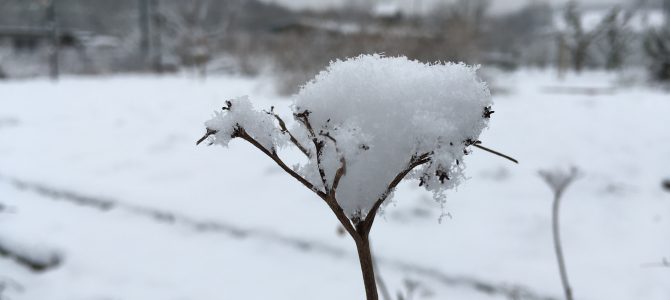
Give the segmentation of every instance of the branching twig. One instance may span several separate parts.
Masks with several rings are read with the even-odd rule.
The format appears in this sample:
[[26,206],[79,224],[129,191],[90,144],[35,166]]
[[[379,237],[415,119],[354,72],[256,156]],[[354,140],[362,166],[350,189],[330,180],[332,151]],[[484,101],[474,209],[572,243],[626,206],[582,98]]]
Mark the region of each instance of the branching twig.
[[377,212],[383,203],[387,198],[404,178],[415,168],[419,166],[429,162],[431,153],[424,153],[424,154],[417,156],[416,155],[411,158],[407,168],[398,174],[396,176],[387,187],[386,191],[382,195],[375,203],[363,221],[363,226],[361,227],[368,231],[369,231],[374,221]]
[[238,128],[234,135],[247,141],[264,153],[269,157],[286,172],[308,188],[322,198],[326,198],[326,194],[322,191],[321,191],[310,182],[297,173],[285,164],[279,157],[274,149],[270,150],[267,149],[252,137],[242,128]]
[[312,141],[315,149],[317,166],[320,178],[322,182],[327,194],[331,194],[331,192],[327,182],[325,171],[322,164],[323,147],[325,146],[325,142],[323,140],[319,140],[309,120],[310,111],[306,110],[306,111],[294,115],[296,119],[304,125],[307,129],[309,137]]
[[196,141],[196,145],[198,145],[204,141],[210,136],[215,134],[219,131],[215,130],[208,128],[207,127],[206,132],[200,139]]
[[[268,150],[261,144],[252,137],[242,128],[238,127],[233,136],[241,138],[247,141],[257,148],[269,157],[287,173],[293,177],[309,189],[317,194],[320,198],[326,198],[326,194],[322,191],[318,190],[313,184],[298,174],[284,163],[279,157],[274,149]],[[217,133],[217,131],[209,128],[206,128],[207,131],[204,136],[199,139],[195,144],[198,145],[210,136]]]
[[[242,128],[238,127],[232,137],[238,137],[243,139],[251,144],[269,157],[288,174],[297,180],[325,201],[326,203],[336,216],[345,229],[354,239],[358,239],[357,234],[355,229],[341,207],[339,205],[334,197],[330,197],[330,194],[320,190],[313,184],[286,165],[278,155],[274,149],[267,149],[252,137]],[[206,133],[202,138],[198,140],[197,144],[199,144],[210,136],[217,133],[217,131],[208,128]],[[338,171],[338,173],[342,173],[345,171]],[[335,177],[341,177],[341,175]]]
[[290,168],[280,159],[275,151],[269,151],[258,142],[250,136],[243,129],[239,129],[235,136],[241,138],[249,142],[268,156],[276,162],[283,170],[296,179],[315,193],[326,202],[341,223],[350,234],[354,236],[356,232],[348,218],[342,209],[333,198],[329,197],[328,194],[317,189],[312,183],[305,179]]
[[271,107],[271,108],[270,112],[266,112],[269,114],[273,116],[278,122],[281,132],[289,135],[291,141],[303,154],[309,158],[310,157],[311,157],[309,150],[298,141],[295,137],[288,129],[285,122],[283,120],[280,116],[275,113],[274,112],[274,107]]

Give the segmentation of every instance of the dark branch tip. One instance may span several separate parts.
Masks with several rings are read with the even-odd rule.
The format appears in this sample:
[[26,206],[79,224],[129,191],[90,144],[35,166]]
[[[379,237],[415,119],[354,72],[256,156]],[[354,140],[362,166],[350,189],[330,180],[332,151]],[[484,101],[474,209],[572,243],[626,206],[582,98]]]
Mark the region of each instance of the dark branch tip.
[[[202,143],[204,141],[210,136],[215,134],[219,131],[208,128],[207,127],[206,132],[197,142],[196,140],[196,145],[198,145]],[[211,143],[210,144],[211,146]]]
[[226,110],[230,111],[232,107],[232,101],[230,100],[226,100],[225,102],[226,106],[222,107],[222,110]]

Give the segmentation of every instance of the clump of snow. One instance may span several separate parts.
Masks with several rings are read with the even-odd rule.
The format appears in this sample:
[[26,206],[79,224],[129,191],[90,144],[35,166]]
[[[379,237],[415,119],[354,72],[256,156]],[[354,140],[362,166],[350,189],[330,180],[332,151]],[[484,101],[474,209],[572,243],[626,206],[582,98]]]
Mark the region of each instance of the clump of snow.
[[[444,191],[455,186],[463,177],[461,161],[465,151],[466,141],[475,141],[488,123],[484,115],[485,108],[492,104],[490,93],[486,84],[478,79],[475,67],[462,64],[446,63],[426,64],[403,57],[386,57],[379,55],[362,55],[356,58],[332,62],[330,66],[305,85],[294,98],[293,111],[297,114],[309,111],[309,120],[315,131],[330,135],[337,141],[324,149],[324,169],[330,183],[339,167],[335,145],[346,158],[347,170],[337,190],[337,201],[350,217],[356,214],[365,215],[373,205],[385,192],[390,182],[407,167],[412,157],[430,153],[431,162],[417,169],[412,177],[421,180],[423,186],[442,199]],[[313,158],[310,163],[312,170],[316,169],[316,162]]]
[[[386,57],[379,55],[362,55],[355,58],[334,62],[304,86],[294,98],[292,108],[296,121],[291,131],[309,155],[308,162],[294,168],[316,188],[325,193],[333,189],[336,175],[345,161],[346,170],[336,190],[336,200],[350,218],[365,217],[378,200],[391,195],[390,183],[420,157],[424,159],[407,178],[419,179],[421,186],[434,193],[436,199],[444,202],[444,191],[454,187],[464,178],[462,159],[467,152],[466,147],[475,142],[487,124],[489,108],[492,103],[488,86],[477,77],[476,67],[452,63],[427,64],[401,57]],[[211,133],[215,132],[213,142],[226,146],[241,128],[270,151],[281,145],[283,132],[275,125],[273,116],[265,112],[255,111],[247,97],[230,101],[227,108],[205,124]]]
[[213,142],[223,146],[227,146],[231,139],[235,137],[237,130],[242,129],[267,149],[275,149],[278,145],[282,144],[282,136],[280,132],[273,123],[274,119],[266,113],[255,110],[247,96],[237,98],[227,101],[227,106],[220,112],[215,112],[215,116],[204,124],[208,129],[216,131]]

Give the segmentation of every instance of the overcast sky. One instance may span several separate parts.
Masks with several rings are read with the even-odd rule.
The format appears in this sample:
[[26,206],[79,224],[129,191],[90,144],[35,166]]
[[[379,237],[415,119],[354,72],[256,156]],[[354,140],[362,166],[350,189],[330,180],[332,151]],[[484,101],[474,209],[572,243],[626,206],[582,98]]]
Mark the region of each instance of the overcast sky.
[[[428,9],[433,3],[442,2],[447,2],[450,0],[261,0],[267,2],[273,2],[287,6],[294,9],[303,9],[307,8],[314,9],[337,6],[347,2],[366,1],[375,1],[379,3],[388,2],[400,3],[403,8],[411,11],[414,4],[421,8]],[[493,10],[495,12],[504,12],[514,10],[530,2],[546,2],[555,5],[561,5],[569,0],[492,0]],[[578,2],[584,5],[599,4],[611,4],[631,2],[634,0],[578,0]]]

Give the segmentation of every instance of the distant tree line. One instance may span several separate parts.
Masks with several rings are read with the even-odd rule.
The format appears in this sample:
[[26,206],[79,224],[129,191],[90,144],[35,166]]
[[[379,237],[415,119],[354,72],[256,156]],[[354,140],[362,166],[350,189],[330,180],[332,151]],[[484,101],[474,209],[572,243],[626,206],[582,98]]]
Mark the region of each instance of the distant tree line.
[[[333,59],[375,52],[391,55],[401,54],[424,61],[460,61],[483,64],[509,70],[524,66],[541,67],[555,66],[561,70],[581,71],[592,68],[615,70],[631,65],[648,65],[655,78],[668,79],[668,29],[651,29],[646,33],[633,30],[630,23],[637,12],[636,6],[610,9],[596,25],[584,23],[585,10],[572,1],[559,12],[545,2],[533,2],[518,11],[504,15],[490,14],[491,0],[461,0],[439,4],[423,15],[400,13],[390,16],[374,15],[372,2],[351,2],[342,8],[325,11],[293,12],[279,6],[252,0],[118,0],[114,1],[98,0],[2,0],[0,4],[0,70],[6,76],[12,76],[10,68],[4,67],[19,59],[3,59],[3,27],[49,27],[53,19],[59,32],[71,31],[79,34],[73,36],[82,40],[76,50],[66,49],[59,36],[53,39],[58,47],[36,52],[39,59],[31,60],[49,62],[67,73],[168,72],[184,69],[204,77],[209,72],[230,72],[253,74],[269,70],[281,75],[281,90],[286,93],[295,92],[298,83],[312,76]],[[56,3],[51,14],[45,3]],[[557,19],[562,26],[553,26]]]

